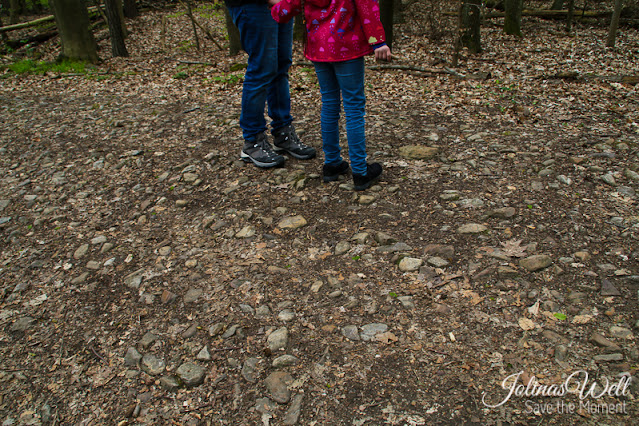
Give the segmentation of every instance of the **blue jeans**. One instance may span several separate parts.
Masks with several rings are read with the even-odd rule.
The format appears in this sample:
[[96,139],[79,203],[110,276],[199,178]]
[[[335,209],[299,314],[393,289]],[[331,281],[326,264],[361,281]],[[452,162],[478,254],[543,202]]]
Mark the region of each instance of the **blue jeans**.
[[240,33],[242,48],[249,54],[248,65],[244,77],[240,123],[245,141],[253,141],[258,134],[267,130],[264,114],[265,105],[268,105],[268,115],[272,119],[271,128],[276,130],[292,123],[288,74],[289,67],[292,63],[293,20],[283,25],[274,21],[267,4],[248,4],[229,8],[230,14]]
[[325,164],[336,165],[342,161],[339,139],[339,121],[341,105],[340,94],[343,99],[343,105],[346,121],[346,129],[352,173],[365,175],[367,171],[365,129],[365,106],[366,102],[364,88],[364,57],[352,60],[339,62],[315,62],[314,64],[320,87],[322,101],[321,116],[321,128],[325,158]]

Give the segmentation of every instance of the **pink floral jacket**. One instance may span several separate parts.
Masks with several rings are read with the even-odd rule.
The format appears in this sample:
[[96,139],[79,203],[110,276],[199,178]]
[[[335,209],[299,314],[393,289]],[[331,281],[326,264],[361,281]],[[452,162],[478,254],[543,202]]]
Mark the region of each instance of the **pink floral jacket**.
[[[307,32],[307,41],[305,51],[305,55],[309,60],[319,62],[331,62],[344,61],[361,57],[373,52],[373,46],[385,43],[385,34],[380,19],[380,13],[378,0],[304,0],[304,9]],[[285,23],[301,12],[301,0],[282,0],[271,9],[272,16],[278,23]]]

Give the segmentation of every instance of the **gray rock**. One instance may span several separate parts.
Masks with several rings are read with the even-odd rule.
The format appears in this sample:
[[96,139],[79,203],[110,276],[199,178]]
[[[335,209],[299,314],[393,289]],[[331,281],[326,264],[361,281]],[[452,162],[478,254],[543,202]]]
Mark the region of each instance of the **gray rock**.
[[242,367],[241,374],[244,379],[250,383],[256,383],[258,379],[259,373],[257,369],[258,364],[260,359],[254,358],[248,358],[244,363]]
[[125,355],[124,360],[126,366],[134,367],[138,366],[138,365],[142,358],[142,356],[135,348],[131,347],[129,347]]
[[147,332],[141,339],[139,343],[142,348],[146,349],[151,346],[154,342],[158,340],[158,336],[151,332]]
[[357,326],[353,325],[346,325],[348,326],[344,326],[341,330],[342,335],[348,339],[354,341],[359,341],[360,339]]
[[594,360],[598,362],[614,362],[623,361],[624,358],[622,353],[614,353],[612,354],[607,354],[597,355],[593,357]]
[[255,410],[261,414],[265,414],[272,415],[277,408],[277,404],[268,398],[260,398],[256,400]]
[[101,236],[97,236],[90,240],[92,245],[102,244],[107,242],[107,237],[103,235],[99,235]]
[[406,309],[411,309],[415,308],[415,305],[412,296],[399,296],[397,299],[399,300],[403,307],[408,308]]
[[270,308],[266,305],[261,305],[256,309],[255,313],[255,317],[258,318],[265,318],[271,315],[271,313]]
[[281,404],[285,404],[289,402],[291,397],[291,393],[287,386],[293,383],[293,377],[289,373],[282,371],[275,371],[268,376],[265,381],[266,388],[270,393],[273,400]]
[[296,394],[293,398],[290,406],[283,420],[283,425],[289,426],[298,424],[299,418],[301,414],[302,403],[304,394]]
[[285,327],[281,327],[270,334],[267,339],[267,345],[269,349],[273,352],[282,349],[286,348],[288,341],[288,329]]
[[239,329],[239,325],[238,324],[234,324],[227,328],[225,332],[221,335],[223,339],[227,339],[231,337],[237,333],[235,332]]
[[212,358],[207,345],[205,345],[198,353],[195,358],[200,361],[210,361]]
[[450,264],[447,260],[440,257],[434,256],[436,257],[432,257],[427,260],[427,263],[434,267],[438,268],[442,268],[447,266]]
[[208,331],[210,336],[213,337],[219,335],[225,330],[226,326],[226,324],[222,323],[217,323],[211,326],[210,326]]
[[378,334],[384,333],[388,330],[388,326],[386,324],[376,323],[371,323],[361,327],[361,331],[360,336],[363,341],[370,341]]
[[298,364],[300,360],[296,357],[291,355],[285,354],[274,359],[272,363],[272,367],[278,369],[280,368],[292,366]]
[[460,197],[460,192],[457,190],[444,190],[440,196],[438,197],[444,201],[454,201],[459,199]]
[[337,256],[344,254],[350,250],[351,246],[349,242],[347,241],[342,241],[338,242],[335,248],[334,254]]
[[203,383],[206,374],[205,369],[197,364],[190,362],[186,362],[181,365],[177,368],[176,373],[184,385],[188,387],[192,387],[197,386]]
[[169,391],[176,391],[179,387],[180,386],[178,380],[173,376],[165,376],[160,379],[160,386],[164,389],[168,390]]
[[499,208],[494,210],[489,213],[489,216],[492,217],[500,219],[509,219],[516,215],[516,209],[512,207],[502,207],[504,208]]
[[306,220],[301,214],[296,216],[292,216],[284,218],[279,222],[278,227],[282,229],[295,229],[300,228],[308,224]]
[[396,243],[397,241],[395,238],[388,234],[383,232],[377,232],[374,237],[375,241],[379,244],[383,246],[390,245]]
[[89,245],[87,244],[83,244],[75,250],[73,257],[77,260],[82,258],[87,254],[89,249]]
[[154,376],[161,374],[165,369],[166,365],[164,361],[156,357],[152,354],[145,354],[142,359],[141,364],[141,369],[148,374]]
[[405,257],[400,260],[398,267],[400,271],[405,272],[413,272],[419,270],[423,263],[423,259],[409,257]]
[[35,322],[36,320],[31,317],[27,316],[19,319],[14,322],[11,326],[10,331],[13,332],[24,332],[30,328]]
[[595,332],[590,336],[589,341],[594,345],[610,349],[611,350],[620,350],[620,347],[615,343],[606,338],[602,335],[598,333]]
[[100,250],[101,255],[102,254],[105,254],[112,250],[115,246],[115,244],[106,242],[108,243],[105,243]]
[[10,200],[4,199],[2,200],[0,200],[0,212],[1,212],[7,207],[10,205]]
[[255,227],[248,225],[244,227],[241,230],[235,234],[235,237],[241,239],[253,237],[256,233],[256,231]]
[[198,288],[199,289],[189,289],[185,295],[184,298],[184,303],[192,303],[196,301],[203,293],[203,290]]
[[127,286],[128,287],[134,289],[138,289],[140,286],[143,279],[143,276],[145,272],[142,268],[128,275],[124,278],[124,282]]
[[379,247],[377,249],[378,252],[384,253],[407,252],[408,252],[412,251],[412,247],[405,243],[401,242],[397,242],[392,245]]
[[606,279],[602,279],[601,290],[601,295],[604,296],[621,296],[621,292],[612,284],[612,282]]
[[521,259],[519,263],[521,267],[531,272],[534,272],[542,270],[552,265],[552,260],[550,256],[546,255],[534,255],[523,259]]
[[605,183],[611,186],[615,186],[616,185],[616,181],[612,173],[608,173],[602,176],[601,175],[601,180]]
[[284,322],[288,322],[294,319],[296,315],[295,311],[294,311],[290,309],[285,309],[278,314],[278,319]]
[[611,326],[609,330],[611,335],[616,338],[623,339],[632,339],[633,337],[632,331],[629,329],[617,326]]
[[568,348],[564,345],[560,344],[555,346],[554,352],[555,358],[556,360],[561,362],[565,361],[568,352]]
[[435,157],[439,152],[439,147],[431,147],[419,145],[410,145],[401,147],[399,151],[400,156],[407,159],[418,160],[429,160]]
[[457,233],[462,234],[475,234],[482,233],[488,230],[488,228],[484,225],[473,223],[469,223],[461,226],[457,229]]

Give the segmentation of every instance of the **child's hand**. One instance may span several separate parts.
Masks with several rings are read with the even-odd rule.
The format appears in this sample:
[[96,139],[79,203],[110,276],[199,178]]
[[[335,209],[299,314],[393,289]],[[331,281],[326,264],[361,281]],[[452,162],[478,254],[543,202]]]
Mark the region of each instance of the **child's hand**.
[[378,48],[374,50],[375,59],[377,60],[390,61],[392,58],[391,52],[390,48],[386,45],[385,45]]
[[268,0],[268,3],[270,7],[273,7],[274,6],[282,0]]

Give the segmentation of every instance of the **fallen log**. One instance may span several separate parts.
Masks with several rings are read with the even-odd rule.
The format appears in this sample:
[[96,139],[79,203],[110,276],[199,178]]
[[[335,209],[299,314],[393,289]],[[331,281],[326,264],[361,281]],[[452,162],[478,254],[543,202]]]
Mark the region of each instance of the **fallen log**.
[[[555,17],[562,18],[567,16],[569,12],[568,10],[555,10],[536,9],[532,10],[522,10],[522,16],[545,17],[550,18]],[[605,17],[610,16],[611,12],[585,11],[574,11],[574,17]],[[496,18],[505,16],[505,12],[490,12],[482,15],[485,18]],[[442,14],[448,16],[458,16],[458,11],[447,11]]]
[[[32,21],[0,27],[0,33],[4,33],[25,28],[29,28],[46,22],[55,21],[55,15],[49,15],[44,17]],[[89,14],[98,13],[97,7],[89,7],[88,10]]]

